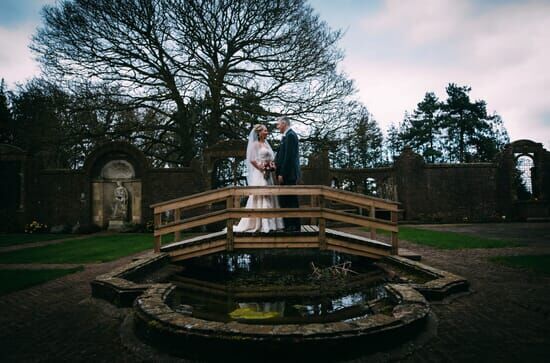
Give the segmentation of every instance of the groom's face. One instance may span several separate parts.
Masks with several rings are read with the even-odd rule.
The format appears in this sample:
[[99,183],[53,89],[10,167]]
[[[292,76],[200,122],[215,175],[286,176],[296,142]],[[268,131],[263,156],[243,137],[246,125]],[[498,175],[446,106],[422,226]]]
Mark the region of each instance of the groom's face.
[[278,130],[282,133],[284,133],[286,128],[286,123],[284,121],[280,120],[278,122],[277,120],[277,124],[276,126]]

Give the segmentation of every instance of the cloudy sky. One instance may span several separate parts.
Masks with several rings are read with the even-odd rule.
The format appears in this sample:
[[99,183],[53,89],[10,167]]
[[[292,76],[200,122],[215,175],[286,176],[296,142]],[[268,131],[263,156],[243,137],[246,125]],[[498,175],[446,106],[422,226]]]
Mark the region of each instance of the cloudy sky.
[[[441,98],[445,98],[445,86],[451,82],[472,87],[471,98],[486,100],[490,112],[494,111],[501,115],[512,140],[527,138],[543,143],[550,150],[550,45],[550,0],[344,0],[310,0],[310,4],[331,27],[343,29],[345,34],[340,44],[346,55],[342,68],[356,83],[359,92],[358,96],[366,105],[384,130],[392,122],[400,122],[405,111],[412,111],[427,91],[433,91]],[[22,82],[40,72],[27,47],[31,35],[40,21],[40,7],[55,0],[0,0],[0,74],[12,88],[16,82]]]

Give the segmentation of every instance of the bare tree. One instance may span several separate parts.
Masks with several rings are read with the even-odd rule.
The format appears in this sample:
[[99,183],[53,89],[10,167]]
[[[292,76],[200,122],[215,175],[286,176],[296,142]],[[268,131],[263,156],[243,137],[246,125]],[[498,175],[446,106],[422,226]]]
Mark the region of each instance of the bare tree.
[[[314,123],[317,115],[328,110],[354,91],[352,82],[336,70],[343,55],[336,45],[341,36],[340,31],[331,31],[303,0],[66,0],[43,9],[43,24],[34,36],[32,46],[47,74],[59,81],[111,84],[131,107],[152,109],[159,121],[158,129],[167,130],[160,137],[178,130],[177,140],[190,152],[183,156],[182,163],[188,163],[194,155],[197,129],[204,128],[204,143],[209,146],[222,139],[242,136],[245,126],[234,116],[242,112],[260,117],[287,114],[306,124]],[[188,105],[199,99],[205,109],[203,117],[188,117],[194,110]]]

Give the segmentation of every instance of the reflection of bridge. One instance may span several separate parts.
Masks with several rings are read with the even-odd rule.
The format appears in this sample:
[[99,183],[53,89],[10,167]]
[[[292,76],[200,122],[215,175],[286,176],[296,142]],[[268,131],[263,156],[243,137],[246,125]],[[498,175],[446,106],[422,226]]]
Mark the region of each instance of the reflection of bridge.
[[[213,190],[152,205],[155,218],[155,252],[168,252],[174,261],[181,260],[222,251],[232,251],[237,249],[276,248],[312,248],[325,249],[378,259],[390,254],[397,254],[398,246],[398,235],[397,216],[399,203],[322,186],[271,186],[269,187],[231,187]],[[309,218],[311,224],[303,225],[300,232],[242,233],[233,233],[233,226],[236,220],[247,217],[258,218],[292,217]],[[296,195],[302,199],[309,198],[309,205],[302,203],[299,209],[284,208],[272,209],[246,209],[241,207],[240,198],[251,195]],[[180,236],[182,231],[197,227],[223,222],[228,230],[182,240]],[[370,238],[342,232],[327,228],[327,221],[332,221],[370,228]],[[376,240],[376,229],[389,232],[391,236],[391,244]],[[162,237],[174,233],[174,243],[162,246]],[[354,207],[346,210],[334,208],[342,205]],[[385,214],[389,219],[380,219],[377,215]]]

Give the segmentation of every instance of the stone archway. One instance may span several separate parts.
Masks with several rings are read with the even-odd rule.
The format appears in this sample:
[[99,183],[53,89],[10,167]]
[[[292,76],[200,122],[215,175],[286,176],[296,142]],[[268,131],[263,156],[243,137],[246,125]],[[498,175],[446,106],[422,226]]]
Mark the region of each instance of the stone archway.
[[527,140],[519,140],[508,144],[500,156],[498,164],[499,170],[499,188],[500,210],[503,215],[511,215],[513,219],[525,220],[544,219],[550,218],[550,152],[544,149],[542,144]]
[[101,227],[116,230],[120,229],[127,223],[139,224],[143,222],[143,178],[149,166],[147,161],[142,152],[130,144],[123,142],[112,142],[101,146],[94,150],[85,162],[84,169],[90,183],[90,220]]
[[247,142],[243,140],[229,140],[222,141],[204,151],[203,155],[204,161],[203,167],[205,168],[204,173],[206,189],[208,190],[229,185],[243,185],[243,162],[246,158],[246,152]]

